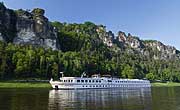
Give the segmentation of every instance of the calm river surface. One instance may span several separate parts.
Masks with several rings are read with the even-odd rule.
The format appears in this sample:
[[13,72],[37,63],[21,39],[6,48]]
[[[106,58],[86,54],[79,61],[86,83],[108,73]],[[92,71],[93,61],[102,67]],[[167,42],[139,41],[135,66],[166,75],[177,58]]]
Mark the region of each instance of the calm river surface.
[[0,110],[180,110],[180,87],[154,87],[150,89],[145,88],[137,89],[101,89],[79,90],[57,90],[59,91],[44,89],[0,89]]

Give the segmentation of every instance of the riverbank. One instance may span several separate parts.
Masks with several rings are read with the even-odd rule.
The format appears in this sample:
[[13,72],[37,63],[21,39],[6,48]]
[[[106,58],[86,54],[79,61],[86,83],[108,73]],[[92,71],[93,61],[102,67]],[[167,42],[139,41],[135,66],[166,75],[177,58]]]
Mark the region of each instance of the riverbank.
[[48,83],[33,82],[22,82],[24,83],[20,82],[0,82],[0,88],[51,88],[51,85]]
[[[51,88],[51,85],[47,82],[0,82],[0,88]],[[180,83],[174,83],[170,82],[168,83],[151,83],[152,87],[171,87],[180,86]]]
[[168,83],[151,83],[152,87],[171,87],[180,86],[180,83],[170,82],[166,82]]

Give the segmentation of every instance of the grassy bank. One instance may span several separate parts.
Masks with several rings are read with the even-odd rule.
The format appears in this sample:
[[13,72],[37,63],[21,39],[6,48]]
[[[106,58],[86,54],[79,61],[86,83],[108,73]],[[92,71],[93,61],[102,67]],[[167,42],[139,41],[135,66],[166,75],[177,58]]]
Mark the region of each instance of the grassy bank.
[[[0,88],[51,88],[51,85],[47,82],[0,82]],[[169,87],[180,86],[180,83],[174,83],[170,82],[168,83],[151,83],[152,87]]]
[[38,83],[34,82],[22,82],[24,83],[20,82],[0,82],[0,88],[51,88],[51,85],[48,83],[42,83],[36,82]]
[[150,84],[154,87],[167,87],[180,86],[180,83],[170,82],[166,83],[152,83]]

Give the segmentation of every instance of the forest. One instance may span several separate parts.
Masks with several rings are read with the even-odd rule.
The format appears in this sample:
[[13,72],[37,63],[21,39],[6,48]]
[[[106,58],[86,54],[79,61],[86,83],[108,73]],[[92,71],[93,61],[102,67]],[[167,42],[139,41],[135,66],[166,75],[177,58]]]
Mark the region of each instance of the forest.
[[[30,45],[20,45],[14,44],[10,42],[0,42],[0,80],[23,79],[35,78],[40,79],[44,79],[48,80],[52,77],[57,79],[61,76],[60,72],[64,72],[64,76],[80,76],[84,71],[89,77],[93,74],[98,74],[105,75],[109,74],[115,77],[126,78],[134,79],[132,78],[143,79],[148,79],[152,81],[157,81],[168,82],[166,81],[179,82],[180,80],[180,64],[179,59],[153,59],[152,56],[147,56],[134,52],[129,52],[130,50],[134,50],[129,47],[124,49],[119,47],[118,48],[118,44],[113,47],[109,47],[103,43],[98,34],[96,30],[98,26],[91,22],[86,22],[81,24],[73,23],[72,24],[57,22],[50,22],[57,29],[58,33],[58,41],[60,44],[61,50],[53,50],[50,48],[44,48],[36,46]],[[151,49],[150,51],[152,54],[153,52]],[[102,28],[102,34],[104,31]]]

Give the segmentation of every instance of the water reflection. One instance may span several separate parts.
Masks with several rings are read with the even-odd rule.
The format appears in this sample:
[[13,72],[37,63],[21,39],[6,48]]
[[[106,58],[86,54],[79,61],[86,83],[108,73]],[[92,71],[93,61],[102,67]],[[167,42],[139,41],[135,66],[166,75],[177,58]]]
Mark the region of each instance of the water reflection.
[[53,110],[70,109],[74,109],[78,110],[81,109],[94,110],[111,109],[115,110],[119,109],[124,110],[151,110],[152,99],[151,98],[151,88],[148,88],[124,89],[120,88],[122,89],[100,89],[76,90],[50,90],[49,93],[49,110]]

